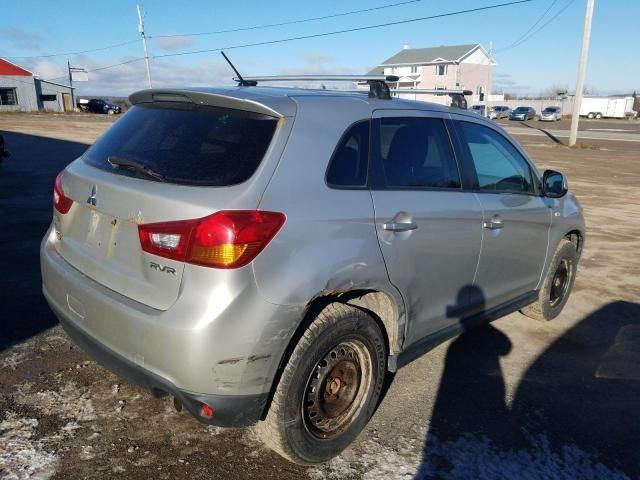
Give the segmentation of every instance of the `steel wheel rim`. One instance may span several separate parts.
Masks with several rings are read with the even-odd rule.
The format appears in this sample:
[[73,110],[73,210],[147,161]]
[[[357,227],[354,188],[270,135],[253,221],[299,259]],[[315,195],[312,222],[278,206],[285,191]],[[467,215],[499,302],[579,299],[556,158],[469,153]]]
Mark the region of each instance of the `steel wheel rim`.
[[572,266],[571,262],[566,259],[563,259],[558,266],[552,279],[549,299],[551,307],[554,307],[561,303],[565,297],[568,290],[572,271],[571,272]]
[[371,354],[362,342],[356,339],[341,342],[332,348],[317,362],[310,375],[305,390],[302,406],[302,414],[306,429],[313,435],[322,439],[330,438],[340,434],[350,425],[352,420],[359,413],[362,408],[372,381],[372,361]]

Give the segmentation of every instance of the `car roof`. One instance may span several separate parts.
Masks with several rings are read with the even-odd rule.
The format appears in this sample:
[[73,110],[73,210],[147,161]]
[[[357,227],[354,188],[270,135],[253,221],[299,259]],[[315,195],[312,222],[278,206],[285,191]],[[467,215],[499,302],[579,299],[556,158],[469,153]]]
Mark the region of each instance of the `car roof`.
[[227,87],[186,87],[166,89],[150,89],[136,92],[130,96],[131,103],[135,104],[150,100],[154,95],[161,94],[167,95],[176,94],[195,94],[201,99],[206,97],[236,99],[238,104],[247,102],[265,107],[265,114],[267,109],[280,116],[290,116],[295,115],[297,101],[310,97],[322,98],[329,104],[336,102],[356,102],[369,105],[372,111],[381,108],[439,111],[443,112],[460,113],[460,109],[429,102],[403,99],[394,97],[390,100],[383,100],[375,98],[369,98],[365,89],[361,93],[352,91],[303,89],[301,88],[249,86],[251,87],[229,86]]

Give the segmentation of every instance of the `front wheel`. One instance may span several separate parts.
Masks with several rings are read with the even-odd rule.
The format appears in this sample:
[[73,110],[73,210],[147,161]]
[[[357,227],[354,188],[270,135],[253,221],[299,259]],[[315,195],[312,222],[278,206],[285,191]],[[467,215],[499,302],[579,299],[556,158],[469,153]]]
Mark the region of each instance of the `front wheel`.
[[595,114],[591,112],[587,115],[587,118],[592,119],[595,117]]
[[600,119],[602,118],[602,114],[600,113],[596,113],[595,117],[596,119]]
[[550,321],[560,314],[570,295],[575,280],[578,263],[578,255],[575,245],[569,241],[562,239],[555,252],[546,275],[544,278],[536,301],[530,305],[522,309],[521,313],[531,318],[538,320]]
[[265,445],[291,461],[300,464],[313,464],[325,461],[339,454],[352,442],[366,425],[377,405],[385,379],[387,354],[383,333],[374,319],[362,310],[349,305],[334,303],[324,308],[302,335],[283,371],[266,418],[256,427]]

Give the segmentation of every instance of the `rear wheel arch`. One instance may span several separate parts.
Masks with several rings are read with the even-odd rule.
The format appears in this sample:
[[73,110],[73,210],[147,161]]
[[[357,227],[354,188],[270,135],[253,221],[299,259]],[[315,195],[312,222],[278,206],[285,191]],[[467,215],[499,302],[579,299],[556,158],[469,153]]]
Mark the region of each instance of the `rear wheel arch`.
[[386,349],[389,356],[399,353],[400,349],[400,344],[403,338],[401,320],[403,306],[398,304],[391,294],[379,290],[366,289],[331,292],[323,291],[316,295],[307,305],[306,311],[289,341],[280,361],[272,382],[268,399],[260,419],[265,419],[282,374],[298,342],[313,320],[329,305],[333,303],[340,303],[350,305],[364,311],[376,321],[385,338]]

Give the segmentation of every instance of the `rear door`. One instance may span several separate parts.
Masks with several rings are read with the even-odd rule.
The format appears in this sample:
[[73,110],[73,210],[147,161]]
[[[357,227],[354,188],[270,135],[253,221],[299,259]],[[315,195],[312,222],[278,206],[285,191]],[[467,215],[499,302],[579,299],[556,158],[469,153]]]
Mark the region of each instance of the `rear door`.
[[260,175],[265,166],[264,157],[273,156],[278,158],[290,128],[286,122],[272,116],[243,111],[163,102],[136,106],[115,123],[84,155],[65,170],[62,179],[63,193],[74,201],[69,213],[61,214],[54,209],[55,248],[64,259],[89,278],[125,296],[156,309],[167,310],[176,300],[180,290],[184,263],[142,252],[138,231],[138,224],[201,218],[222,209],[254,209],[270,175]]
[[424,112],[381,110],[374,112],[372,143],[372,171],[371,178],[377,234],[390,279],[403,295],[408,317],[405,344],[411,344],[427,335],[459,321],[468,305],[467,287],[471,286],[478,262],[482,232],[482,212],[475,194],[463,190],[463,183],[453,151],[446,124],[447,114],[435,112],[431,115]]
[[492,308],[535,290],[539,282],[547,253],[548,239],[552,213],[549,201],[539,194],[539,179],[531,164],[513,143],[498,130],[484,124],[460,118],[454,121],[460,138],[461,156],[466,157],[466,165],[473,170],[475,190],[483,208],[483,233],[482,250],[475,283],[477,295],[472,300],[472,311]]

